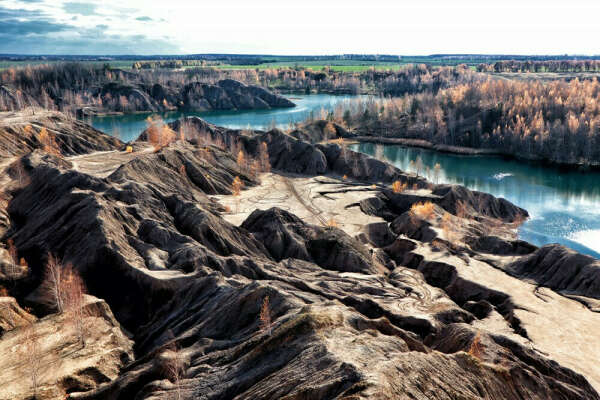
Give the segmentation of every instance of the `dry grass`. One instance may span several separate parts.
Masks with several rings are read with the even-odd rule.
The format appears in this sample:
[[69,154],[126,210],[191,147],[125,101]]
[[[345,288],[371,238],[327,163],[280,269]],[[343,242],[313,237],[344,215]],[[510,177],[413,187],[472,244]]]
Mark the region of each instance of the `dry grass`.
[[478,331],[473,340],[468,351],[468,354],[475,358],[479,360],[481,360],[483,355],[484,350],[484,346],[481,342],[481,336],[480,331]]
[[417,216],[422,219],[427,220],[431,219],[434,215],[434,204],[428,201],[429,202],[417,203],[412,205],[410,210],[412,214]]

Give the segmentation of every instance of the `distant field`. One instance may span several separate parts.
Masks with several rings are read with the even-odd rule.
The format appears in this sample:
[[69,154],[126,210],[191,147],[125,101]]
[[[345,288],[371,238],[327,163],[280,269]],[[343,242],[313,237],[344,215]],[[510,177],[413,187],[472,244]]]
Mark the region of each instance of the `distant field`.
[[[430,57],[404,57],[399,61],[395,62],[387,61],[371,61],[351,60],[329,59],[314,61],[305,61],[301,60],[291,61],[282,59],[278,61],[277,57],[271,57],[266,63],[242,65],[230,64],[222,60],[221,64],[213,65],[214,68],[235,70],[238,69],[267,69],[287,67],[291,68],[298,67],[302,67],[315,70],[320,70],[327,66],[332,70],[346,72],[359,72],[374,68],[377,70],[397,70],[408,64],[415,64],[424,63],[437,66],[444,65],[456,65],[464,63],[474,67],[477,63],[467,59],[438,59]],[[27,61],[0,61],[0,70],[10,68],[21,67],[28,65],[53,64],[66,61],[31,60]],[[109,64],[112,68],[130,69],[135,60],[88,61],[77,61],[83,63],[100,64],[98,65]],[[197,68],[197,66],[183,67],[186,68]],[[143,62],[153,60],[143,60]]]
[[[29,65],[36,66],[34,65],[53,64],[65,62],[68,61],[58,61],[37,60],[33,61],[0,61],[0,70],[11,68],[22,67]],[[114,68],[128,69],[132,67],[133,61],[118,60],[116,61],[76,61],[81,63],[102,65],[107,64]]]
[[287,68],[301,67],[314,70],[320,70],[327,66],[332,70],[336,71],[351,72],[359,72],[374,68],[378,70],[398,70],[407,64],[393,63],[352,63],[342,64],[338,61],[335,62],[327,61],[322,62],[308,62],[304,63],[300,62],[282,62],[268,63],[256,65],[237,65],[223,64],[214,66],[215,68],[222,69],[258,69]]

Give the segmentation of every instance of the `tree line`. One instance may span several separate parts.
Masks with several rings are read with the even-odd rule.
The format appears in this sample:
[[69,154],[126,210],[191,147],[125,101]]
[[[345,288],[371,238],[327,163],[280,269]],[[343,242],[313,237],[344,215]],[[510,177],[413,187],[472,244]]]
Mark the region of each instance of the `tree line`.
[[442,90],[437,93],[428,92],[389,99],[374,99],[354,102],[327,116],[364,135],[425,139],[436,144],[494,149],[500,152],[529,159],[565,164],[600,165],[600,84],[596,78],[589,80],[553,81],[549,82],[490,79],[484,81],[465,84]]
[[600,72],[600,60],[593,60],[588,59],[584,60],[553,60],[539,61],[529,60],[525,61],[509,60],[498,61],[490,64],[482,63],[477,66],[477,72],[499,73],[504,72],[518,73],[529,72],[539,73],[543,72],[564,73],[569,72],[573,73],[588,72]]

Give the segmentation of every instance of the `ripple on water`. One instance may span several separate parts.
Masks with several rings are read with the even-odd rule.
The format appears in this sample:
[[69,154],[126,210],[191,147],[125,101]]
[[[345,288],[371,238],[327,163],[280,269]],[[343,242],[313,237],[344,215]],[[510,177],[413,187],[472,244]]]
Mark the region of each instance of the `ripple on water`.
[[513,176],[513,174],[511,173],[498,173],[493,175],[493,178],[499,181],[507,177]]

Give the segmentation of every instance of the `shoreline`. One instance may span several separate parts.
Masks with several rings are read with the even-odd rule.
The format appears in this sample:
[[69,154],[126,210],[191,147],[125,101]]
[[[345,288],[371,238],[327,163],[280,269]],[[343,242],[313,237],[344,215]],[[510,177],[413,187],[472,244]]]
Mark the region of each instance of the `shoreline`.
[[521,156],[487,148],[478,149],[469,147],[435,144],[424,139],[400,138],[393,138],[374,136],[355,136],[346,138],[359,142],[391,145],[395,145],[420,148],[433,151],[458,155],[475,156],[495,156],[530,163],[567,170],[574,170],[582,172],[593,171],[600,171],[600,164],[561,163],[541,158]]

